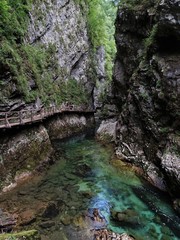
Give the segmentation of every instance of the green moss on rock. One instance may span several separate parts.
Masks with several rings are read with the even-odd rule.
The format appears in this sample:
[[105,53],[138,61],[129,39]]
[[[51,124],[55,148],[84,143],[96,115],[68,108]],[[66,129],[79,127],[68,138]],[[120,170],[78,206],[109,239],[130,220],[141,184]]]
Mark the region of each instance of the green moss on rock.
[[30,230],[28,231],[23,231],[18,233],[6,234],[1,234],[0,236],[0,240],[39,240],[41,239],[39,234],[37,230]]

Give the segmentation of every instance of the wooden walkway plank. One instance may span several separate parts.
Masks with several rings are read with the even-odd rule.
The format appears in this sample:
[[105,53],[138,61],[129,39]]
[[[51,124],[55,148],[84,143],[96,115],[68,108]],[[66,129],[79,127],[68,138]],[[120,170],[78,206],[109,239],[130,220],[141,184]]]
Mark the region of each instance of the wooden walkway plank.
[[46,118],[52,116],[56,114],[65,112],[84,113],[93,113],[95,112],[91,109],[85,109],[81,107],[72,105],[68,105],[62,104],[60,107],[54,106],[46,108],[42,108],[41,110],[33,109],[29,110],[25,110],[6,112],[5,112],[0,113],[4,115],[4,118],[1,117],[0,120],[0,129],[10,128],[14,126],[22,125],[27,124],[31,124],[38,121],[41,121]]

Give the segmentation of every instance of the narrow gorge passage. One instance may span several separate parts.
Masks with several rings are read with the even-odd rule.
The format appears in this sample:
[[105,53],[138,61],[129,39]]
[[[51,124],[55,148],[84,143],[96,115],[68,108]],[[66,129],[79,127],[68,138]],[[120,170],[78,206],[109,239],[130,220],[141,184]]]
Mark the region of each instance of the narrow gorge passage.
[[176,240],[180,239],[180,88],[180,0],[37,0],[0,0],[0,234],[0,240]]
[[56,157],[56,163],[48,170],[46,174],[33,180],[31,184],[24,184],[13,191],[5,194],[0,197],[0,207],[13,214],[17,214],[18,218],[19,230],[25,230],[34,228],[39,230],[42,240],[62,240],[66,239],[70,240],[93,239],[92,234],[92,229],[101,228],[105,228],[100,223],[98,225],[90,223],[88,219],[92,213],[92,209],[97,209],[105,219],[109,229],[115,232],[120,233],[126,232],[137,239],[162,240],[177,240],[180,236],[180,220],[173,210],[170,206],[170,200],[167,195],[159,191],[138,177],[136,175],[132,168],[113,157],[113,149],[97,142],[94,138],[81,136],[73,138],[66,142],[59,141],[55,141]]

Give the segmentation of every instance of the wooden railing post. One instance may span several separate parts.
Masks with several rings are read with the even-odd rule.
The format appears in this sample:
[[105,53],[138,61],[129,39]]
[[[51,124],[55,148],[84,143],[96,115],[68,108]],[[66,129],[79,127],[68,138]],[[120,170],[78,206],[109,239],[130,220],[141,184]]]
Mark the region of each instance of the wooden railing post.
[[20,124],[24,123],[23,122],[22,115],[22,111],[20,111],[19,114]]
[[33,122],[33,110],[31,110],[31,122]]
[[6,111],[5,116],[5,123],[6,127],[7,127],[11,126],[9,124],[7,113]]

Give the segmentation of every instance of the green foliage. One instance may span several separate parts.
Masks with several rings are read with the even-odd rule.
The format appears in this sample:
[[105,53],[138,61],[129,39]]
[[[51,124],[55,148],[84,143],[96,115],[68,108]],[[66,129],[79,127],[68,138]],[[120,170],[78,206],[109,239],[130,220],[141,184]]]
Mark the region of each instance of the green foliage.
[[[75,104],[87,103],[87,95],[82,85],[71,79],[71,80],[64,82],[59,79],[59,76],[63,77],[65,74],[64,69],[60,69],[56,55],[56,48],[52,43],[48,46],[41,44],[26,44],[23,40],[27,32],[27,28],[29,19],[28,14],[28,10],[31,9],[32,0],[1,0],[0,3],[0,74],[1,77],[0,82],[0,100],[3,101],[4,96],[8,98],[12,96],[10,90],[5,92],[4,88],[5,82],[10,77],[12,83],[16,85],[16,90],[24,99],[27,103],[35,101],[37,97],[40,97],[42,101],[46,106],[53,102],[59,104],[65,101]],[[82,0],[76,0],[79,4]]]
[[88,100],[87,98],[88,94],[85,89],[83,85],[80,83],[79,83],[74,79],[69,79],[68,81],[61,83],[60,90],[59,101],[62,102],[67,102],[78,105],[87,104],[88,104]]
[[164,134],[168,133],[170,129],[168,128],[170,127],[163,127],[159,128],[160,133]]
[[158,31],[158,24],[155,24],[152,29],[148,38],[146,38],[144,44],[147,51],[153,43],[154,43],[156,35]]
[[0,19],[0,76],[3,77],[7,72],[12,75],[12,77],[15,83],[17,82],[19,91],[23,93],[26,97],[28,92],[28,84],[25,73],[26,69],[23,69],[23,62],[24,58],[21,56],[23,55],[22,40],[25,35],[27,27],[28,21],[28,17],[27,13],[29,6],[26,0],[15,0],[17,1],[9,0],[2,0],[0,3],[0,14],[1,12]]
[[106,26],[104,22],[106,17],[104,10],[102,6],[102,1],[100,0],[89,0],[88,3],[89,6],[88,21],[89,32],[91,39],[92,44],[95,48],[104,44],[104,42],[106,39]]
[[115,55],[116,47],[115,49],[114,33],[115,29],[114,27],[114,23],[116,12],[116,7],[113,2],[114,1],[96,0],[88,0],[89,11],[88,16],[88,25],[91,42],[95,50],[100,46],[104,46],[106,51],[106,70],[107,80],[111,80],[112,76],[112,72],[113,60]]
[[[0,63],[5,71],[9,71],[11,73],[13,82],[16,83],[17,89],[27,102],[34,101],[38,95],[46,102],[47,95],[48,96],[55,91],[52,86],[53,77],[54,78],[53,74],[58,74],[58,66],[54,63],[56,63],[55,54],[52,54],[56,51],[51,44],[47,49],[41,44],[33,45],[27,44],[23,44],[19,45],[14,41],[9,41],[5,40],[1,42],[0,57]],[[35,81],[35,90],[30,91],[29,82]]]
[[37,231],[35,230],[30,230],[28,231],[24,231],[17,233],[16,233],[0,234],[0,240],[23,240],[21,239],[28,240],[39,240],[40,238],[40,237]]
[[0,40],[2,40],[2,38],[7,38],[5,39],[12,40],[21,41],[26,31],[28,20],[27,16],[27,12],[29,8],[29,3],[27,3],[31,1],[23,0],[15,0],[17,1],[11,0],[1,0],[0,5],[0,14],[1,12],[0,19]]
[[149,55],[153,53],[152,52],[156,43],[156,37],[158,30],[158,24],[156,24],[152,27],[152,31],[151,29],[149,36],[144,40],[144,57],[147,58],[148,58]]
[[7,240],[19,240],[15,237],[13,236],[11,236],[7,238],[9,239]]

